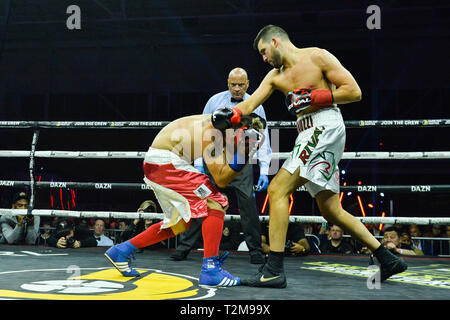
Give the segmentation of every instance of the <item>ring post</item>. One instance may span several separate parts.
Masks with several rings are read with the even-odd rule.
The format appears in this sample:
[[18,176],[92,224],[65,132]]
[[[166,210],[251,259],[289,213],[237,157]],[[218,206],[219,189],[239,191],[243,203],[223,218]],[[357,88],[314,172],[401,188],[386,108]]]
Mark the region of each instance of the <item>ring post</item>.
[[36,121],[33,126],[34,131],[33,132],[33,136],[31,145],[30,156],[29,168],[30,180],[30,199],[29,204],[27,208],[27,216],[31,217],[32,215],[32,210],[34,209],[35,195],[35,181],[34,177],[35,159],[36,146],[38,142],[39,134],[40,130]]

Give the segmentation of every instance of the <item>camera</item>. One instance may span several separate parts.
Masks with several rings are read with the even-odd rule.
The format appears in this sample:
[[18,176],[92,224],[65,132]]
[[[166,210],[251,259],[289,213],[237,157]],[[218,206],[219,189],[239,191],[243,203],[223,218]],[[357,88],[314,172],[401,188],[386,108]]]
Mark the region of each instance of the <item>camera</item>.
[[64,220],[60,222],[59,222],[56,229],[56,238],[59,239],[63,236],[66,240],[66,248],[73,248],[75,241],[74,237],[67,238],[67,237],[72,231],[74,227],[72,222],[69,220]]
[[72,248],[74,247],[75,239],[72,237],[68,238],[66,238],[66,247],[68,248]]
[[292,254],[290,250],[290,249],[293,245],[293,244],[292,240],[287,240],[286,244],[285,245],[285,255],[289,255]]
[[67,237],[70,233],[70,231],[63,230],[59,232],[57,232],[56,237],[58,239],[62,238],[63,236],[66,240],[66,248],[73,248],[75,241],[74,237],[71,237],[67,238]]

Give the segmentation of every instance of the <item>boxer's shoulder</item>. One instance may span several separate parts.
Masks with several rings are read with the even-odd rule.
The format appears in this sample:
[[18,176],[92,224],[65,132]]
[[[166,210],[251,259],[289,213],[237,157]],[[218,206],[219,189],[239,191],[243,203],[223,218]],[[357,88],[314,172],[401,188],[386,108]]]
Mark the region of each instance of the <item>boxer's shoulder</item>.
[[200,114],[198,115],[192,115],[179,118],[171,122],[168,126],[174,128],[182,128],[186,129],[192,126],[202,125],[201,124],[202,122],[210,118],[210,115],[206,115]]

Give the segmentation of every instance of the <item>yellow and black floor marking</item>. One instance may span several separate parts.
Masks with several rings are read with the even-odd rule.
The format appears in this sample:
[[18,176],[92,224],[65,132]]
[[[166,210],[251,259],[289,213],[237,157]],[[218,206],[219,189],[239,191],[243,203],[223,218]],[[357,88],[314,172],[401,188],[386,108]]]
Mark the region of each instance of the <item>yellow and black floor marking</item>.
[[[300,300],[384,300],[388,299],[415,300],[450,300],[450,258],[405,258],[409,270],[392,278],[377,287],[368,287],[368,280],[376,271],[369,266],[369,258],[365,256],[334,256],[316,255],[304,257],[285,257],[285,268],[288,284],[286,289],[257,288],[241,286],[226,288],[205,288],[199,286],[198,281],[203,256],[201,251],[191,252],[186,260],[173,262],[170,258],[172,251],[166,250],[161,251],[149,250],[137,254],[133,266],[141,273],[140,277],[123,277],[104,256],[105,248],[58,249],[45,247],[0,245],[0,299],[67,300],[156,300],[195,300],[199,302],[207,300],[237,301],[242,300],[260,301],[277,300],[281,301]],[[259,266],[250,264],[248,253],[232,252],[225,262],[224,268],[235,276],[246,277],[256,272]]]

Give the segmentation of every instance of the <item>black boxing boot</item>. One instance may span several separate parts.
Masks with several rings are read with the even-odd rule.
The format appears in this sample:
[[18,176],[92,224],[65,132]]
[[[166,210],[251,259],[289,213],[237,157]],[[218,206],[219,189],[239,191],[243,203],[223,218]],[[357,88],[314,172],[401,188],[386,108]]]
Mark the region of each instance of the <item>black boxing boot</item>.
[[286,277],[284,272],[283,265],[284,252],[274,252],[270,251],[267,263],[262,265],[259,269],[257,273],[247,278],[241,278],[241,285],[256,287],[283,288],[285,288],[287,285]]
[[407,264],[401,259],[396,256],[388,250],[382,245],[372,253],[377,259],[380,263],[380,268],[381,282],[386,280],[393,275],[403,272],[407,269]]

